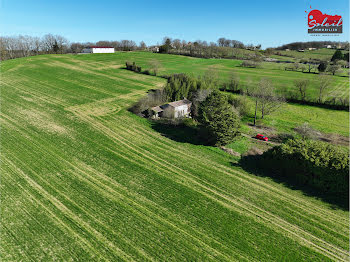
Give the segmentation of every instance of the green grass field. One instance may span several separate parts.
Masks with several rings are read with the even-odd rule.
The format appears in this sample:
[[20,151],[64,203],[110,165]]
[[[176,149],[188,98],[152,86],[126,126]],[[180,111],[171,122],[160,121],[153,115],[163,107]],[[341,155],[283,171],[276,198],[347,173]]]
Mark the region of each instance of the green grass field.
[[[304,52],[300,52],[293,50],[288,51],[282,50],[276,51],[282,54],[284,56],[276,56],[276,58],[280,58],[286,56],[293,58],[300,59],[317,59],[323,61],[330,61],[336,49],[332,49],[322,48],[321,49],[313,50],[305,50]],[[343,54],[348,53],[348,51],[342,51]]]
[[[258,120],[260,124],[267,126],[276,130],[276,132],[283,133],[291,133],[297,127],[305,123],[307,123],[315,129],[323,133],[330,134],[338,134],[349,138],[349,112],[342,110],[335,110],[306,105],[287,103],[276,111],[266,116],[262,121],[261,114],[258,110]],[[255,106],[253,99],[248,98],[250,111],[248,116],[242,119],[244,123],[253,123]],[[234,94],[234,96],[240,96],[235,94]]]
[[[348,228],[350,215],[347,211],[263,177],[248,173],[232,163],[233,157],[217,148],[173,141],[153,130],[151,122],[127,112],[128,107],[150,89],[160,87],[165,83],[164,79],[134,73],[121,68],[126,60],[133,60],[145,64],[150,57],[160,59],[164,66],[163,73],[178,72],[201,72],[202,67],[216,66],[224,73],[232,68],[247,75],[255,75],[247,69],[235,68],[236,61],[207,60],[142,53],[122,53],[109,55],[49,55],[5,61],[1,66],[1,187],[2,198],[0,252],[2,261],[170,261],[348,261],[349,244]],[[346,81],[339,77],[343,92],[347,92]],[[262,71],[261,75],[275,75],[275,71]]]
[[[230,73],[234,72],[239,76],[241,85],[245,86],[249,80],[253,84],[257,84],[261,78],[269,78],[273,83],[277,90],[285,89],[290,90],[295,90],[294,81],[302,78],[310,80],[310,85],[307,91],[307,96],[312,99],[318,98],[319,75],[306,73],[284,70],[285,66],[290,66],[290,64],[265,62],[261,63],[261,68],[245,68],[240,66],[242,61],[238,60],[218,59],[203,59],[174,55],[160,54],[156,54],[145,52],[138,52],[126,53],[117,53],[118,62],[124,63],[128,60],[132,62],[134,61],[144,69],[149,68],[148,62],[153,59],[159,61],[162,66],[159,74],[185,73],[197,75],[203,74],[209,69],[215,69],[218,73],[219,77],[219,81],[226,81]],[[331,87],[328,91],[328,96],[344,97],[348,97],[349,89],[349,78],[344,75],[332,76],[332,82]],[[86,61],[90,59],[89,57],[81,57],[80,55],[79,59]],[[103,59],[107,63],[112,57]]]

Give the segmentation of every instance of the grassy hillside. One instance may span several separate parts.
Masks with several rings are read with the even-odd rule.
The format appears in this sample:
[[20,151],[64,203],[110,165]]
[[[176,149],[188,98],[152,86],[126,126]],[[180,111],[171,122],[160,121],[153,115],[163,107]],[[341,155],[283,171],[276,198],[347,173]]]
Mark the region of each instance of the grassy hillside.
[[[159,260],[279,261],[348,261],[348,228],[349,212],[262,177],[246,172],[236,165],[233,157],[216,148],[176,142],[155,131],[151,123],[130,113],[126,109],[149,89],[161,86],[165,79],[137,74],[120,68],[126,59],[146,63],[151,54],[122,54],[110,55],[48,55],[2,62],[1,91],[1,190],[2,194],[0,251],[1,261],[61,261],[136,260],[140,261]],[[198,60],[173,56],[157,55],[164,65],[164,72],[200,72],[202,66],[216,65],[223,73],[236,65],[234,61]]]
[[[330,60],[333,55],[335,51],[335,49],[321,48],[323,49],[311,50],[305,50],[304,52],[300,52],[293,50],[288,51],[282,50],[281,50],[276,51],[284,56],[286,56],[299,59],[317,59],[323,61],[330,61]],[[348,51],[342,51],[343,54],[348,53]]]
[[[159,74],[183,73],[196,74],[194,75],[202,74],[209,69],[215,69],[218,73],[221,81],[225,81],[231,72],[235,72],[239,77],[242,85],[246,85],[248,80],[255,84],[262,78],[270,78],[277,90],[283,89],[294,90],[294,80],[303,78],[310,80],[310,86],[307,92],[307,97],[314,99],[318,98],[319,75],[292,71],[284,71],[285,67],[291,64],[264,62],[261,65],[262,68],[247,68],[241,67],[241,61],[237,60],[215,59],[203,59],[188,57],[174,55],[160,54],[156,54],[145,52],[121,53],[116,53],[116,59],[122,63],[127,60],[134,61],[144,69],[149,68],[149,61],[153,59],[159,61],[162,66]],[[332,77],[332,85],[329,91],[329,94],[342,97],[348,97],[349,89],[349,78],[345,74]],[[80,55],[79,59],[87,61],[91,58],[88,57],[81,57]],[[103,61],[110,61],[111,57],[106,57]]]

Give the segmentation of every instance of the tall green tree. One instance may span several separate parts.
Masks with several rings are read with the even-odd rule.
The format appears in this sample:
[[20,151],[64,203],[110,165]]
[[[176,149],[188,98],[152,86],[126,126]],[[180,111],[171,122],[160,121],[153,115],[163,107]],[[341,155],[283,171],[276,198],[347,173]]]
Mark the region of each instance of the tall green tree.
[[340,50],[336,50],[331,59],[331,61],[342,60],[344,59],[344,56]]
[[214,90],[207,98],[207,99],[200,104],[199,109],[199,116],[198,120],[203,126],[207,132],[209,142],[218,146],[225,145],[233,141],[233,140],[239,133],[238,129],[240,125],[240,121],[239,117],[237,113],[234,109],[228,102],[227,96],[224,95],[217,90]]
[[318,68],[319,72],[325,72],[325,71],[327,68],[327,63],[323,61],[319,64]]

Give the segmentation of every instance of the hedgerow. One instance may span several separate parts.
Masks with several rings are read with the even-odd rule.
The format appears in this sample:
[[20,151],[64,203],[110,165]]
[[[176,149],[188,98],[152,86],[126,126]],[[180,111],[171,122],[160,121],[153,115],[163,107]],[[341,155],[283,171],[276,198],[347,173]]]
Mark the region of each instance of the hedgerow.
[[302,183],[310,185],[319,189],[325,192],[344,193],[349,191],[349,168],[348,153],[340,148],[324,142],[312,140],[296,139],[290,139],[285,143],[271,149],[264,153],[262,163],[265,167],[277,170],[282,175],[291,177]]

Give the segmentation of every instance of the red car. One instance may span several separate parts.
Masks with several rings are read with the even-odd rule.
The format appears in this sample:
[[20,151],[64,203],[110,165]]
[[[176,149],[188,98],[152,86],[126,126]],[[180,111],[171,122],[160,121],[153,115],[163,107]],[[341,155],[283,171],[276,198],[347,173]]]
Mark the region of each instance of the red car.
[[268,141],[268,137],[261,135],[263,134],[258,134],[254,137],[257,139],[265,141]]

